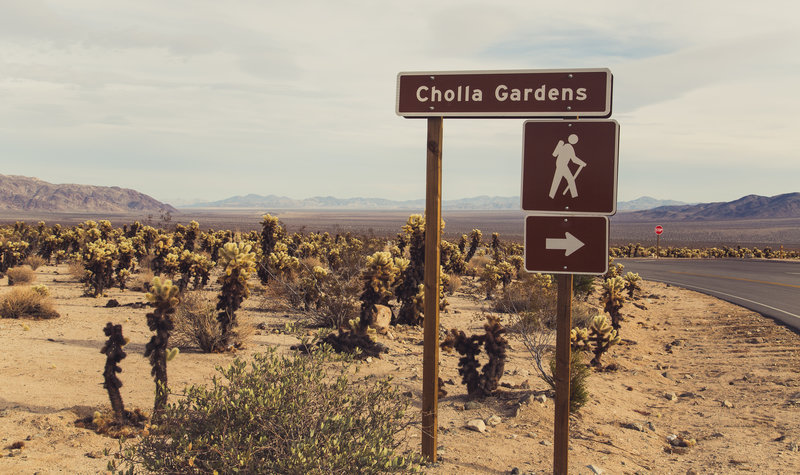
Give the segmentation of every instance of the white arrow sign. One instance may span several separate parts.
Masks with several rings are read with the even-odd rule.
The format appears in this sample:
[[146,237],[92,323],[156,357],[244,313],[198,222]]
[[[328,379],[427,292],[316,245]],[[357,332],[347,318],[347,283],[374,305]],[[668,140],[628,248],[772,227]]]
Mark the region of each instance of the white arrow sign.
[[570,255],[585,245],[585,244],[568,232],[565,232],[565,238],[546,238],[546,249],[551,250],[565,250],[565,257]]

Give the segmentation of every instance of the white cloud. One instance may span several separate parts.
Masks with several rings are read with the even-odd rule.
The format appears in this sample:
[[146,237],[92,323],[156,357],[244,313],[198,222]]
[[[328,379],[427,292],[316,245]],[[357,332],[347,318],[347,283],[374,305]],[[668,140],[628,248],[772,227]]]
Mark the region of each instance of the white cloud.
[[[299,198],[318,194],[377,196],[404,199],[422,197],[425,122],[394,116],[395,77],[399,71],[416,70],[610,67],[615,76],[615,117],[621,122],[623,166],[668,162],[741,167],[757,157],[770,157],[762,166],[785,175],[798,175],[798,96],[792,89],[800,80],[799,37],[794,24],[799,9],[791,2],[607,2],[535,3],[524,1],[478,2],[257,1],[217,2],[202,0],[171,2],[78,0],[62,2],[0,0],[0,147],[1,173],[34,174],[49,180],[121,185],[141,189],[153,195],[218,198],[251,192],[284,194]],[[478,194],[510,195],[518,192],[522,121],[446,121],[444,193],[454,198]],[[638,190],[640,175],[620,181],[620,190]],[[745,184],[714,183],[720,194]]]

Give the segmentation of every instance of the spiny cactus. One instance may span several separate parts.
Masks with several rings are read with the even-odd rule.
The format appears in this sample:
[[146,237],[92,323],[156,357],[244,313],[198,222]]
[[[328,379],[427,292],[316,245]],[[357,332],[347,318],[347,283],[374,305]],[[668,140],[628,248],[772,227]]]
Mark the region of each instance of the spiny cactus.
[[85,250],[81,255],[83,265],[87,272],[83,280],[87,288],[86,293],[94,297],[98,297],[102,292],[113,284],[114,272],[114,261],[118,255],[117,245],[102,240],[98,240],[88,244]]
[[589,342],[589,330],[585,328],[573,328],[570,332],[570,343],[572,351],[588,351],[590,343]]
[[484,269],[481,278],[484,284],[484,289],[486,293],[486,299],[490,301],[493,297],[493,293],[497,286],[501,283],[504,290],[516,274],[516,271],[512,265],[505,261],[494,264],[487,264]]
[[277,217],[267,214],[262,217],[262,230],[260,236],[260,240],[262,261],[258,269],[258,276],[263,284],[268,283],[270,276],[267,267],[271,256],[276,244],[285,237],[285,229],[281,226]]
[[605,280],[602,287],[603,291],[600,298],[604,306],[604,311],[611,315],[613,328],[619,330],[621,317],[620,311],[623,306],[624,298],[623,291],[625,288],[625,281],[620,277],[614,277]]
[[236,326],[236,311],[240,308],[241,304],[249,295],[248,277],[255,269],[255,253],[251,252],[252,245],[241,242],[239,243],[226,243],[220,251],[219,263],[223,269],[223,274],[218,278],[222,287],[216,308],[219,312],[218,319],[222,333],[221,339],[224,347],[219,350],[224,350],[230,345],[232,333]]
[[628,294],[628,299],[633,299],[635,292],[641,290],[641,288],[638,283],[641,282],[641,278],[638,273],[628,272],[624,277],[626,289]]
[[612,346],[618,344],[621,340],[617,330],[613,329],[609,323],[607,317],[603,314],[595,316],[588,330],[588,338],[594,357],[590,363],[593,366],[600,366],[601,356]]
[[362,328],[366,328],[373,320],[376,313],[376,305],[387,305],[394,293],[395,288],[401,281],[402,275],[409,265],[409,260],[401,257],[392,257],[391,253],[379,251],[366,258],[366,265],[362,272],[363,291],[360,297],[361,303],[361,311],[360,324]]
[[104,378],[104,382],[103,387],[107,390],[114,415],[117,422],[122,425],[127,424],[128,420],[124,405],[119,389],[123,384],[116,374],[123,372],[118,363],[127,356],[123,348],[127,344],[127,340],[123,337],[121,325],[114,325],[109,321],[104,329],[105,335],[109,337],[100,352],[106,355],[107,357],[103,374]]
[[[458,362],[459,373],[462,377],[462,383],[466,385],[468,394],[473,397],[485,397],[495,391],[504,372],[504,367],[508,342],[502,335],[506,330],[500,323],[499,318],[489,315],[484,326],[485,333],[481,335],[474,335],[467,337],[463,331],[452,329],[441,345],[443,350],[448,351],[454,349],[462,356]],[[477,357],[480,353],[482,344],[487,354],[488,360],[479,374],[478,369],[480,365]]]
[[171,317],[179,303],[179,289],[169,280],[162,281],[159,277],[154,277],[151,284],[151,292],[146,294],[147,300],[155,306],[155,310],[146,315],[149,329],[156,333],[145,346],[145,357],[149,357],[152,368],[151,374],[153,375],[156,385],[154,408],[154,417],[160,415],[166,405],[168,393],[167,366],[167,349],[170,333],[175,328]]
[[408,242],[409,263],[402,275],[402,282],[397,288],[397,298],[401,305],[395,323],[414,325],[420,324],[422,320],[422,313],[419,305],[415,301],[419,293],[419,289],[424,280],[425,234],[425,218],[421,215],[415,214],[408,217],[407,223],[402,227],[403,231],[400,241]]
[[474,229],[470,232],[469,237],[470,241],[469,248],[465,257],[465,261],[468,263],[474,255],[481,243],[482,233],[479,229]]

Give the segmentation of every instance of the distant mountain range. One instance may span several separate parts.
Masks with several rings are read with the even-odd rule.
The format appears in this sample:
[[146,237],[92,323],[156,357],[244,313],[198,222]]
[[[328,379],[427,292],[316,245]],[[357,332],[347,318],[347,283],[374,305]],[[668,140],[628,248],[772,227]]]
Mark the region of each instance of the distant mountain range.
[[53,212],[85,212],[122,213],[136,211],[148,211],[159,212],[163,211],[178,212],[175,208],[134,190],[124,188],[71,184],[52,184],[35,178],[11,175],[0,175],[0,210],[13,210],[20,211],[29,210]]
[[644,210],[664,206],[672,206],[685,205],[688,203],[672,200],[661,200],[648,196],[644,196],[630,201],[620,202],[617,203],[617,211],[627,211]]
[[756,195],[748,195],[730,202],[720,202],[673,206],[663,206],[646,210],[618,213],[613,220],[626,221],[647,221],[656,219],[666,221],[692,221],[715,220],[752,219],[781,218],[800,218],[800,193],[795,192],[768,197]]
[[[320,196],[299,200],[282,196],[249,194],[245,196],[236,196],[219,201],[198,203],[184,206],[180,208],[245,208],[300,209],[354,209],[364,210],[395,209],[423,209],[425,205],[425,199],[399,201],[376,198],[350,198],[344,199],[327,196]],[[474,197],[452,200],[444,200],[442,204],[443,209],[456,210],[516,210],[520,208],[520,200],[518,196],[506,197],[481,195]],[[618,210],[638,210],[667,205],[681,205],[686,203],[672,200],[660,200],[650,197],[642,197],[632,201],[618,203]]]
[[[193,204],[182,208],[248,208],[281,209],[341,209],[364,210],[399,209],[420,210],[425,208],[425,199],[399,201],[377,198],[339,198],[328,196],[320,196],[298,200],[283,196],[250,194],[245,196],[236,196],[218,201]],[[455,200],[444,200],[442,205],[444,209],[459,210],[502,210],[519,209],[520,203],[519,197],[484,196],[480,196]]]
[[[178,213],[178,209],[135,190],[113,187],[70,184],[52,184],[32,177],[0,175],[0,210],[57,212],[121,213],[137,211]],[[687,204],[670,200],[660,200],[647,196],[626,202],[619,202],[615,221],[687,221],[774,218],[800,218],[800,193],[795,192],[769,197],[749,195],[730,202]],[[221,211],[227,209],[257,208],[265,211],[287,209],[414,210],[421,211],[425,208],[425,199],[401,201],[376,198],[340,198],[321,196],[298,200],[283,196],[250,194],[212,202],[199,203],[182,207],[186,211],[201,208],[209,208]],[[520,210],[520,197],[483,196],[443,201],[443,208],[449,210]]]

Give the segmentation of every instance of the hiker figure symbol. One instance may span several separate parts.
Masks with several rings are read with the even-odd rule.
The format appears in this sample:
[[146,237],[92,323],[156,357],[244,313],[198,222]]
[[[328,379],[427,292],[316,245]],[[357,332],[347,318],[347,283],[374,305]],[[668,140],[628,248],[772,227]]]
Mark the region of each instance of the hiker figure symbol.
[[[552,154],[556,159],[556,165],[554,177],[550,188],[549,197],[554,199],[562,181],[566,181],[566,186],[561,194],[565,195],[569,191],[572,198],[576,198],[578,194],[576,183],[576,179],[582,170],[588,164],[577,157],[573,146],[579,141],[577,134],[570,134],[566,143],[560,139]],[[578,167],[573,174],[570,163],[575,163]]]

